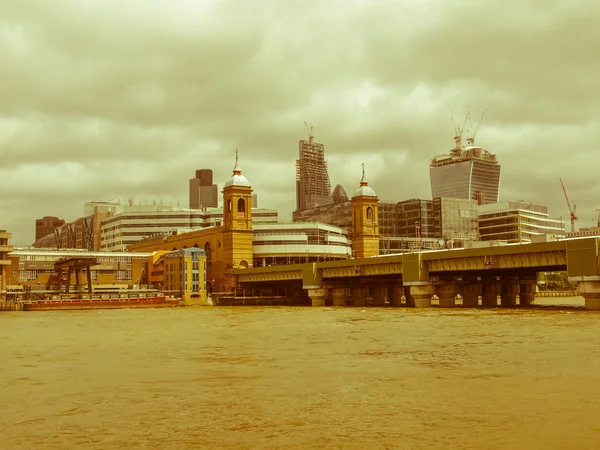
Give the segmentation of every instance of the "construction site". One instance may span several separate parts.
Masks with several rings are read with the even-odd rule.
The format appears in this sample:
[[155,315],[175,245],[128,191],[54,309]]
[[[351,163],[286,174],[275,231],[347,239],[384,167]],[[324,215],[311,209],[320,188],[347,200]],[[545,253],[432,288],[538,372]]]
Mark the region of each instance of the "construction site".
[[[435,156],[430,162],[430,175],[432,198],[443,197],[473,199],[480,205],[498,202],[499,196],[500,172],[501,167],[495,155],[483,148],[475,145],[475,138],[480,125],[484,118],[486,111],[484,111],[479,120],[473,125],[469,124],[470,114],[466,115],[462,125],[455,125],[455,147],[447,154]],[[470,133],[470,137],[466,139],[467,145],[463,145],[463,137],[464,133]]]
[[299,141],[299,157],[296,161],[296,210],[303,210],[333,203],[333,199],[331,193],[331,186],[324,154],[324,145],[319,143],[315,142],[312,133],[312,127],[305,123],[309,139]]

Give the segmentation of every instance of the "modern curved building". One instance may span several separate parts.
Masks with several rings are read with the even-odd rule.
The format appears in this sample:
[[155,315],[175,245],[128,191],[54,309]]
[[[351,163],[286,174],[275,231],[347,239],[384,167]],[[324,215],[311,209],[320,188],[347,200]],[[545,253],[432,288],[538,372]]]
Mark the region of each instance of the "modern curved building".
[[446,197],[450,198],[471,199],[477,200],[478,204],[498,203],[500,176],[500,166],[495,155],[481,147],[475,146],[461,147],[452,150],[447,154],[434,157],[431,161],[430,168],[430,178],[432,198]]

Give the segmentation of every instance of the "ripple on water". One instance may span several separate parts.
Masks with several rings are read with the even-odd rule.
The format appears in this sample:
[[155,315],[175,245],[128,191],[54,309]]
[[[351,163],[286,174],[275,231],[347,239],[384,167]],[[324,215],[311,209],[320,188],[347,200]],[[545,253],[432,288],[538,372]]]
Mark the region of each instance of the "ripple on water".
[[0,370],[3,385],[0,406],[5,419],[1,429],[5,448],[132,448],[399,448],[597,448],[600,441],[597,413],[600,403],[600,347],[597,343],[600,314],[549,309],[444,311],[437,309],[422,311],[403,309],[222,308],[184,309],[177,311],[117,311],[70,314],[32,314],[3,317],[3,332],[12,338],[3,342]]

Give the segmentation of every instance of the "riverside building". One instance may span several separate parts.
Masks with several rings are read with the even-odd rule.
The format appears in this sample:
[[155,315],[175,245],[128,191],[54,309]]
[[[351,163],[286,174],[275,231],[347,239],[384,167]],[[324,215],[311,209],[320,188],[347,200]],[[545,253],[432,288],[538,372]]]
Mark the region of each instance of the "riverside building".
[[7,277],[10,272],[10,268],[11,262],[8,258],[8,254],[12,251],[12,247],[8,244],[13,235],[5,230],[0,230],[0,300],[4,300],[6,297],[6,293]]
[[565,238],[565,222],[560,218],[550,218],[546,206],[530,203],[510,201],[491,204],[477,206],[480,238],[483,241],[503,241],[507,243],[529,243],[544,235],[553,236],[557,239]]

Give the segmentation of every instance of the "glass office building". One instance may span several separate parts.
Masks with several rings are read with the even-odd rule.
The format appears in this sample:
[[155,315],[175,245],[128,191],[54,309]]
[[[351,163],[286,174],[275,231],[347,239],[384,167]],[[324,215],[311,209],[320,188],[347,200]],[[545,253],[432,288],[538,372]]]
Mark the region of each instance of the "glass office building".
[[477,200],[478,204],[497,203],[500,179],[500,166],[495,155],[480,147],[471,146],[452,150],[450,154],[437,156],[431,160],[430,169],[430,177],[432,198],[440,197],[470,199]]

